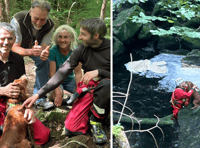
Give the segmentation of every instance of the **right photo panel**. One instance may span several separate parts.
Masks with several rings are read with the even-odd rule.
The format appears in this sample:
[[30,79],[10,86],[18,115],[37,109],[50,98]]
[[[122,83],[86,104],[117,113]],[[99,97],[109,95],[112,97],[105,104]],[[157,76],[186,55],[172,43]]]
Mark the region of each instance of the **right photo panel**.
[[200,0],[112,0],[113,18],[113,91],[112,110],[113,120],[112,124],[113,144],[113,148],[199,148],[200,143],[199,139],[200,135],[200,67],[200,15],[199,11],[200,7]]

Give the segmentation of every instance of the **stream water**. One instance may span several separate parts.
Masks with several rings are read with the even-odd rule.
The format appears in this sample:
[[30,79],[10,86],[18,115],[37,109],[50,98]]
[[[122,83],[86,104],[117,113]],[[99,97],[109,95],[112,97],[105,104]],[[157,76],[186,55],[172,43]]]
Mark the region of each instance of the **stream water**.
[[[163,90],[155,91],[158,87],[159,83],[157,82],[162,78],[147,78],[144,76],[140,76],[136,74],[133,74],[133,78],[132,83],[130,89],[128,100],[126,104],[127,107],[131,108],[132,111],[135,112],[135,117],[139,117],[141,118],[145,117],[151,118],[155,118],[154,115],[158,116],[160,118],[172,114],[172,109],[169,102],[171,97],[171,92],[167,92]],[[130,73],[123,64],[130,62],[130,55],[124,55],[118,64],[113,66],[113,92],[122,92],[126,94],[130,79]],[[152,134],[153,133],[158,144],[159,148],[178,148],[178,131],[176,127],[167,125],[169,126],[163,126],[161,127],[165,135],[164,140],[160,130],[156,129],[152,130]],[[155,142],[152,136],[147,132],[143,133],[132,133],[130,137],[129,136],[129,141],[132,147],[137,148],[156,148]],[[121,111],[122,106],[116,103],[113,103],[113,110]],[[124,127],[125,131],[131,129],[131,124],[121,123]],[[124,103],[125,98],[112,98],[118,101]],[[153,126],[145,125],[141,125],[141,129],[147,129]],[[130,111],[126,110],[123,112],[130,115]],[[134,129],[138,129],[137,125],[134,125]],[[134,61],[137,57],[133,57]]]

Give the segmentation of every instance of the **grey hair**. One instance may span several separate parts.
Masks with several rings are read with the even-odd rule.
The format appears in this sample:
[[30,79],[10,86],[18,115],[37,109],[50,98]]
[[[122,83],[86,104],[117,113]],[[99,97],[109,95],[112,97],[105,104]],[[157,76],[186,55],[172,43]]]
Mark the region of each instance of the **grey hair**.
[[36,7],[38,7],[42,9],[43,11],[43,9],[47,9],[48,12],[50,12],[51,8],[50,3],[48,1],[42,0],[34,0],[31,5],[31,7],[32,9]]
[[15,30],[11,24],[6,22],[1,22],[0,25],[0,29],[4,29],[8,31],[8,32],[12,32],[15,37]]
[[61,31],[66,30],[70,35],[71,41],[70,46],[70,50],[71,50],[73,51],[76,47],[78,43],[78,39],[77,34],[73,28],[71,26],[67,25],[62,25],[58,27],[54,33],[52,39],[53,44],[58,45],[57,41],[58,37],[58,35]]

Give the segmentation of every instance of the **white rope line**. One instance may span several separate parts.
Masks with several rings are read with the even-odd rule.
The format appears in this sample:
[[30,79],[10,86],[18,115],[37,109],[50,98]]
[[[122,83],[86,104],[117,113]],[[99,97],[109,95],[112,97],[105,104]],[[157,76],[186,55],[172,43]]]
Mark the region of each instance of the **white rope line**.
[[[126,95],[126,98],[122,109],[120,117],[118,121],[118,125],[119,124],[122,116],[122,114],[124,110],[126,103],[128,99],[129,90],[131,85],[132,79],[132,70],[131,72],[129,84]],[[131,61],[132,63],[132,54],[130,54]]]

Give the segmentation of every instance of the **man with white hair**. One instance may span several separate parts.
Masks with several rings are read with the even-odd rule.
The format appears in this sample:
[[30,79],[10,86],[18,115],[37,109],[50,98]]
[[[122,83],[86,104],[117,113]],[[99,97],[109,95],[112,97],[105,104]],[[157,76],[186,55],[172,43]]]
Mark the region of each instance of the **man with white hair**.
[[186,89],[187,85],[184,80],[185,79],[179,78],[177,78],[176,81],[176,87],[173,93],[172,94],[171,101],[170,101],[172,104],[173,111],[173,115],[172,120],[177,120],[177,117],[178,113],[183,106],[187,106],[189,103],[189,102],[194,90],[194,89],[198,86],[194,85],[191,90],[187,92]]
[[[23,57],[16,53],[12,51],[11,50],[16,38],[15,35],[15,31],[13,27],[8,23],[4,22],[0,23],[0,138],[1,138],[5,116],[7,101],[8,98],[12,98],[14,99],[18,98],[18,97],[20,93],[20,88],[18,83],[14,82],[12,82],[16,79],[19,79],[24,73],[25,75],[25,69]],[[44,124],[39,121],[35,116],[33,111],[30,109],[26,109],[25,112],[26,116],[24,116],[28,123],[33,125],[34,131],[34,138],[37,145],[42,145],[49,141],[50,129],[44,126]]]

